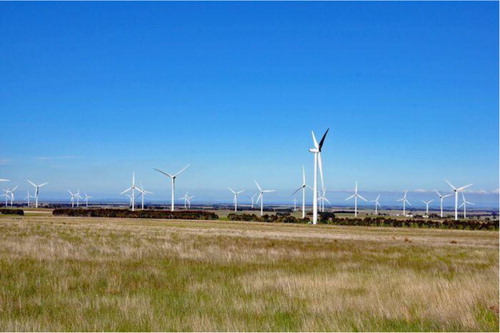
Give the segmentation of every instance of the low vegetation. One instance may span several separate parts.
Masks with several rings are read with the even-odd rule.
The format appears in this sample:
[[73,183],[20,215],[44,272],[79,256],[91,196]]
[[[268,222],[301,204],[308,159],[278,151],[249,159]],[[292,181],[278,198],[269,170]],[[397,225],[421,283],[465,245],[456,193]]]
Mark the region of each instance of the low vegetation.
[[498,331],[499,281],[498,233],[493,231],[446,230],[435,229],[350,227],[323,225],[314,226],[300,224],[162,220],[154,219],[76,218],[47,216],[5,216],[0,219],[0,329],[7,331]]
[[0,210],[0,214],[9,215],[24,215],[24,211],[22,209],[6,208],[1,208]]
[[199,220],[214,220],[219,218],[218,215],[212,212],[202,211],[178,211],[154,210],[140,210],[132,211],[128,209],[117,209],[89,208],[86,209],[82,208],[77,209],[67,208],[59,208],[53,210],[53,215],[58,216],[89,217],[105,217],[136,218],[165,219],[176,219]]

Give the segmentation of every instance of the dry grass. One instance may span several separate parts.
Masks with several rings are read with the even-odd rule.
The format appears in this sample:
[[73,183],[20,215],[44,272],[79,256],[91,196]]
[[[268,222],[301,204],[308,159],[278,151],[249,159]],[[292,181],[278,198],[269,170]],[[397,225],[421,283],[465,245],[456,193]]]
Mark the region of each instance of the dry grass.
[[0,328],[10,331],[296,331],[498,331],[498,267],[498,232],[420,229],[343,227],[269,224],[263,223],[71,218],[40,216],[0,217]]

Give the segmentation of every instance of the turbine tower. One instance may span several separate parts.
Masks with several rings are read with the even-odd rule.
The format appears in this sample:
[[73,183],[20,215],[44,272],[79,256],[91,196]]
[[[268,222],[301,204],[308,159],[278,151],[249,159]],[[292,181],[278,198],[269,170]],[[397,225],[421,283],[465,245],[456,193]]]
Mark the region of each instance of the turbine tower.
[[42,186],[44,186],[48,184],[48,182],[38,185],[34,184],[33,182],[28,179],[27,180],[28,182],[35,187],[35,208],[38,208],[39,190]]
[[120,194],[124,194],[130,191],[131,193],[131,202],[132,206],[131,210],[134,211],[135,211],[135,190],[140,190],[135,184],[135,172],[133,172],[132,182],[132,186],[125,190],[120,193]]
[[435,191],[439,197],[440,199],[440,216],[442,219],[443,215],[443,202],[444,198],[448,197],[452,195],[451,193],[446,195],[441,195],[436,189]]
[[237,211],[238,201],[238,195],[244,192],[245,192],[245,190],[237,191],[237,192],[228,187],[228,189],[232,192],[234,196],[233,201],[234,205],[234,209],[235,213]]
[[363,200],[366,201],[367,201],[366,199],[359,194],[358,193],[358,185],[356,180],[355,185],[355,190],[354,194],[345,199],[346,200],[350,200],[348,199],[354,198],[355,206],[355,217],[357,217],[357,205],[358,197]]
[[380,193],[375,200],[371,200],[370,202],[374,202],[375,204],[375,215],[378,215],[378,207],[381,207],[380,202],[379,204]]
[[259,195],[256,202],[258,202],[260,198],[261,204],[261,212],[260,214],[262,217],[263,213],[263,195],[264,193],[268,193],[275,192],[275,190],[262,190],[262,189],[256,181],[254,180],[259,190]]
[[306,218],[305,217],[305,195],[306,187],[307,187],[311,188],[306,184],[305,169],[303,165],[303,171],[302,184],[296,191],[292,193],[292,196],[298,192],[298,191],[302,190],[302,219]]
[[459,207],[460,209],[463,205],[464,209],[463,214],[465,220],[466,218],[466,208],[467,204],[473,205],[475,204],[466,200],[463,191],[462,194],[463,201],[461,205]]
[[421,202],[423,202],[426,206],[426,215],[429,216],[429,204],[434,200],[426,201],[428,202],[421,200]]
[[320,202],[320,206],[321,212],[324,212],[325,206],[325,201],[331,204],[331,203],[326,197],[326,187],[324,187],[321,194],[318,199]]
[[471,184],[457,188],[451,184],[448,180],[445,180],[453,190],[455,195],[455,220],[458,220],[458,193],[468,187],[472,186],[474,184]]
[[329,130],[327,129],[322,138],[318,144],[313,131],[311,132],[314,146],[315,147],[308,150],[314,154],[314,168],[313,203],[313,219],[312,223],[317,225],[318,215],[318,191],[317,176],[318,168],[319,166],[322,185],[323,188],[323,175],[321,153],[322,147],[324,143],[325,138]]
[[403,205],[403,216],[406,216],[405,208],[405,204],[408,203],[411,207],[411,203],[407,200],[407,193],[408,191],[406,190],[404,195],[403,198],[396,200],[397,201],[402,201]]
[[171,211],[174,211],[175,201],[175,180],[177,176],[190,166],[190,164],[189,164],[185,166],[185,167],[175,174],[171,175],[158,169],[155,168],[153,169],[167,176],[171,179]]

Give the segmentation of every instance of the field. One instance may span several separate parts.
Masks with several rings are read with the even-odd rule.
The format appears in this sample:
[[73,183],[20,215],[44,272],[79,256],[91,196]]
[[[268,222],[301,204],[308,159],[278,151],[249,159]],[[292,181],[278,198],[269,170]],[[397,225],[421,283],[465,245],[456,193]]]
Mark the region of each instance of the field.
[[29,214],[23,217],[0,216],[0,330],[8,331],[310,331],[497,331],[499,298],[499,233],[494,231],[482,231],[320,226],[218,221],[180,221],[52,217],[47,214]]

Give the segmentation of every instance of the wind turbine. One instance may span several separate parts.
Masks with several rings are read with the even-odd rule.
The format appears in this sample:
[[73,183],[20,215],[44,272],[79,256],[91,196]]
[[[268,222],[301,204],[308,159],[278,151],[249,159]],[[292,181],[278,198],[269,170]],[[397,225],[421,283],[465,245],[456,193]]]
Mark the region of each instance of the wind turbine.
[[293,211],[295,212],[297,209],[297,201],[295,197],[294,200],[294,207]]
[[153,169],[171,178],[171,191],[172,195],[171,196],[172,200],[171,205],[171,211],[174,211],[175,199],[175,180],[177,176],[190,166],[190,164],[189,164],[185,166],[185,167],[175,174],[171,175],[158,169],[155,168]]
[[331,204],[331,203],[326,197],[326,187],[324,187],[322,193],[319,197],[318,199],[320,202],[321,213],[322,212],[324,212],[324,209],[325,201]]
[[35,208],[38,208],[39,190],[42,186],[44,186],[48,184],[48,182],[42,183],[44,184],[37,185],[33,183],[33,182],[28,179],[27,180],[28,182],[35,187]]
[[130,191],[132,196],[131,199],[132,208],[130,209],[133,211],[135,211],[135,190],[140,190],[135,184],[135,172],[133,172],[132,182],[132,186],[125,190],[120,193],[120,194],[124,194]]
[[93,197],[89,196],[84,192],[84,198],[86,205],[87,208],[88,206],[88,199]]
[[238,195],[244,192],[245,192],[245,190],[237,191],[237,192],[228,187],[228,189],[232,192],[234,196],[233,201],[234,205],[234,209],[235,213],[237,211],[238,201]]
[[73,193],[69,190],[68,191],[71,196],[71,199],[70,200],[72,208],[74,208],[74,204],[76,196],[76,192],[75,194]]
[[382,207],[381,206],[378,200],[379,200],[380,196],[380,193],[375,200],[371,200],[370,202],[374,202],[375,204],[375,215],[378,215],[378,207]]
[[292,196],[300,190],[302,190],[302,217],[304,220],[305,216],[305,195],[306,187],[310,187],[306,184],[305,171],[305,169],[303,165],[303,175],[302,184],[296,191],[292,193]]
[[396,200],[397,201],[402,201],[403,205],[403,216],[406,216],[405,209],[405,204],[408,203],[411,207],[411,203],[407,200],[407,193],[408,191],[406,190],[404,195],[403,198]]
[[188,205],[188,209],[192,208],[191,207],[191,199],[195,198],[193,197],[195,196],[187,196]]
[[153,194],[153,192],[148,191],[144,190],[142,183],[141,182],[141,187],[140,189],[136,189],[141,193],[139,194],[141,197],[141,210],[144,210],[144,196],[147,194]]
[[314,154],[314,177],[313,200],[313,224],[317,224],[318,214],[318,192],[317,175],[318,167],[319,165],[322,188],[323,186],[323,175],[321,153],[322,147],[324,143],[325,138],[329,130],[328,128],[319,143],[319,145],[316,139],[313,131],[311,132],[314,146],[315,147],[308,150]]
[[439,197],[440,199],[440,216],[442,219],[443,215],[443,202],[444,198],[451,196],[452,196],[452,193],[445,195],[441,195],[436,189],[435,191]]
[[445,180],[453,190],[455,195],[455,220],[458,220],[458,193],[468,187],[472,186],[474,184],[471,184],[457,188],[451,184],[448,180]]
[[262,189],[256,181],[254,180],[259,190],[259,195],[256,202],[258,202],[260,198],[261,206],[261,217],[263,214],[263,194],[265,193],[269,193],[277,191],[275,190],[262,190]]
[[247,196],[251,198],[251,209],[254,209],[254,200],[255,196],[259,195],[258,194],[254,194],[254,195],[250,197],[251,196]]
[[180,200],[184,200],[184,209],[187,209],[187,203],[189,200],[188,192],[186,192],[186,194],[182,197],[178,199]]
[[470,202],[468,202],[465,198],[464,194],[462,191],[462,196],[463,200],[462,204],[459,207],[459,208],[463,206],[464,207],[464,211],[463,214],[465,220],[466,218],[466,208],[467,204],[474,205],[474,203]]
[[7,190],[3,190],[5,193],[0,196],[5,196],[5,207],[9,206],[8,205],[8,200],[10,197],[9,192]]
[[29,192],[29,190],[27,190],[27,196],[23,199],[27,200],[27,205],[29,208],[30,204],[30,198],[35,198],[35,196],[31,196]]
[[354,198],[355,202],[355,217],[357,217],[357,207],[358,197],[363,200],[366,201],[367,201],[366,199],[359,194],[358,193],[358,185],[356,180],[355,185],[355,190],[354,194],[345,199],[346,200],[350,200],[348,199]]
[[14,194],[15,190],[19,187],[18,186],[17,184],[12,190],[6,189],[8,190],[3,190],[7,193],[11,193],[9,194],[10,198],[10,205],[12,208],[14,199]]
[[423,202],[426,206],[426,215],[429,216],[429,204],[434,200],[426,201],[428,202],[421,200],[421,202]]

